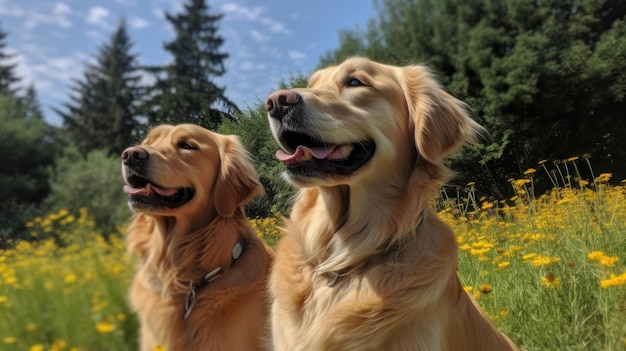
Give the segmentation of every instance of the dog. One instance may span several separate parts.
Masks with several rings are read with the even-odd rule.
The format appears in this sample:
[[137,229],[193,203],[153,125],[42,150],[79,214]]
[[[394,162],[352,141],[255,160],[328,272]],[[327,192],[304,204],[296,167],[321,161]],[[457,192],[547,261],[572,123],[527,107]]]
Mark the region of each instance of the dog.
[[276,351],[317,350],[455,350],[518,350],[509,338],[497,330],[481,311],[476,303],[464,290],[457,275],[457,245],[453,231],[428,208],[430,202],[451,173],[444,164],[444,157],[466,142],[475,140],[484,129],[468,116],[466,105],[443,90],[427,67],[418,65],[400,67],[381,64],[364,58],[351,58],[340,64],[313,73],[306,88],[274,91],[266,101],[270,129],[281,149],[275,154],[285,165],[284,178],[299,190],[288,218],[284,224],[270,278],[272,342]]
[[176,126],[162,125],[152,129],[140,145],[129,147],[122,152],[122,171],[126,184],[123,189],[129,195],[129,205],[135,214],[127,230],[128,250],[138,256],[138,268],[130,290],[130,303],[140,320],[140,350],[147,351],[163,345],[168,351],[209,350],[263,350],[267,342],[268,297],[266,289],[273,253],[259,238],[246,218],[243,206],[255,196],[264,193],[263,188],[246,152],[236,136],[221,135],[195,125],[184,124]]

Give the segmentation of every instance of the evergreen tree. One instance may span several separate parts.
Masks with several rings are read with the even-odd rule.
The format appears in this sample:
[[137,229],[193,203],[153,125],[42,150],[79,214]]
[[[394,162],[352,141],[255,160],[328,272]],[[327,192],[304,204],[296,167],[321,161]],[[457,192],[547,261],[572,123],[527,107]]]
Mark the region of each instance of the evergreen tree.
[[6,45],[5,40],[8,34],[2,30],[1,23],[0,24],[0,95],[15,95],[16,89],[12,87],[15,83],[19,82],[19,78],[15,76],[16,63],[5,62],[12,59],[16,56],[14,54],[10,54],[6,52]]
[[29,107],[21,98],[0,94],[0,160],[0,213],[0,249],[6,245],[5,239],[18,237],[25,234],[24,223],[33,217],[36,205],[42,201],[49,191],[45,169],[51,162],[54,150],[49,136],[50,128],[41,117],[29,116]]
[[43,119],[43,115],[40,104],[38,100],[37,94],[35,86],[32,84],[26,89],[26,94],[23,99],[25,106],[27,107],[26,116],[27,119]]
[[211,15],[205,0],[189,0],[184,6],[184,11],[176,15],[166,14],[167,21],[172,25],[176,33],[176,38],[164,45],[165,50],[173,55],[173,62],[163,67],[151,67],[146,69],[155,75],[156,83],[150,88],[149,99],[145,102],[143,110],[151,124],[188,122],[197,124],[209,129],[216,130],[225,118],[232,119],[239,110],[234,103],[225,96],[225,88],[217,86],[212,80],[225,74],[224,61],[229,55],[219,51],[224,39],[218,35],[218,23],[223,15]]
[[74,94],[70,96],[71,102],[64,104],[66,111],[56,110],[63,120],[63,125],[72,143],[76,145],[83,154],[96,149],[105,149],[110,154],[117,155],[126,147],[134,142],[137,135],[140,131],[141,126],[136,110],[139,97],[139,79],[137,55],[130,53],[132,43],[127,33],[124,20],[122,20],[113,35],[110,43],[101,47],[97,56],[95,64],[87,64],[83,80],[76,80],[72,89]]

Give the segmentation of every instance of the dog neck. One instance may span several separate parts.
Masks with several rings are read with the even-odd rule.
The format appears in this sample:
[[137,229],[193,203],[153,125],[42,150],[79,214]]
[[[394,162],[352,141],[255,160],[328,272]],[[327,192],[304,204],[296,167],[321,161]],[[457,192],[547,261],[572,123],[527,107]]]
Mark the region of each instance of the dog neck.
[[[297,232],[304,233],[306,253],[315,269],[320,273],[347,272],[358,270],[366,264],[371,257],[381,255],[387,246],[402,242],[414,232],[421,222],[435,187],[414,187],[412,180],[401,187],[373,188],[369,186],[347,186],[308,188],[302,191],[292,213],[292,217],[302,219],[301,223],[291,223],[297,227]],[[423,180],[416,183],[424,184]]]
[[206,274],[214,271],[217,267],[228,268],[232,263],[237,250],[243,250],[245,245],[241,244],[247,230],[247,221],[245,217],[236,215],[228,218],[217,216],[205,227],[192,232],[180,231],[181,226],[169,227],[164,220],[147,215],[140,214],[141,218],[132,224],[144,227],[129,231],[133,233],[148,233],[143,244],[131,249],[139,251],[142,262],[142,268],[150,280],[149,285],[163,296],[171,296],[175,294],[185,293],[189,292],[189,284],[203,279]]
[[[205,274],[200,279],[188,282],[189,290],[186,295],[183,318],[187,319],[191,313],[195,304],[197,294],[204,288],[210,284],[210,283],[219,278],[224,270],[224,266],[220,265]],[[242,254],[245,248],[245,243],[243,237],[240,236],[238,240],[233,247],[231,252],[232,258],[231,266],[235,264]]]

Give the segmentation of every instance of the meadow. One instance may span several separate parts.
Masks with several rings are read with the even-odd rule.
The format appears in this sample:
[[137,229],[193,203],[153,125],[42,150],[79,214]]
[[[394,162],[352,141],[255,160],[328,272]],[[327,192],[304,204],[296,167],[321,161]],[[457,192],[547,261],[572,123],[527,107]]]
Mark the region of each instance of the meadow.
[[[536,169],[527,169],[525,178],[509,180],[516,195],[508,199],[477,198],[474,183],[454,188],[444,188],[441,196],[434,204],[440,217],[456,230],[459,247],[459,274],[466,290],[474,296],[494,323],[525,350],[626,350],[626,182],[609,186],[610,174],[601,174],[588,180],[579,179],[576,168],[589,160],[572,158],[549,172],[543,160]],[[125,252],[122,226],[114,233],[101,233],[85,208],[74,212],[63,210],[26,222],[33,240],[13,243],[11,248],[0,252],[0,350],[42,351],[47,350],[136,350],[138,322],[126,304],[126,293],[135,263]],[[278,239],[277,218],[250,219],[260,236],[272,246]],[[535,195],[535,174],[545,171],[554,187],[548,194]]]

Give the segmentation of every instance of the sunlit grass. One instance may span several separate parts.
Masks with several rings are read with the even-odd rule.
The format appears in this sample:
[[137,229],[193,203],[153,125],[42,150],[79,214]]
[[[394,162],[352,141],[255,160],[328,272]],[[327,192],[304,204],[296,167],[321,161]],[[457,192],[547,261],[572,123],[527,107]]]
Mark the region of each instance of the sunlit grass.
[[[623,186],[608,186],[609,174],[602,174],[590,180],[579,179],[574,164],[586,164],[584,159],[566,160],[551,171],[541,162],[536,169],[527,170],[525,178],[510,180],[516,195],[509,199],[476,198],[473,182],[453,197],[445,196],[437,203],[440,217],[452,226],[457,234],[459,247],[459,274],[466,290],[472,294],[494,322],[525,350],[626,350],[626,190]],[[84,209],[74,213],[64,210],[26,222],[33,240],[10,243],[11,248],[0,252],[0,350],[137,350],[137,320],[128,308],[126,296],[134,265],[125,252],[122,230],[104,237]],[[279,240],[278,218],[250,219],[262,239],[272,246]],[[534,194],[534,178],[539,171],[546,171],[555,187],[549,194]]]
[[[484,198],[476,199],[472,183],[456,198],[444,197],[444,202],[440,204],[440,217],[453,226],[457,234],[459,246],[459,274],[468,291],[472,292],[493,321],[526,350],[626,350],[626,187],[608,185],[611,174],[603,174],[590,181],[571,176],[577,172],[575,158],[563,161],[561,165],[569,163],[571,174],[562,169],[562,179],[557,172],[547,172],[555,177],[553,184],[558,187],[547,194],[535,196],[533,186],[534,169],[527,170],[526,178],[510,180],[516,194],[512,199],[498,200]],[[489,289],[477,288],[489,285]]]

